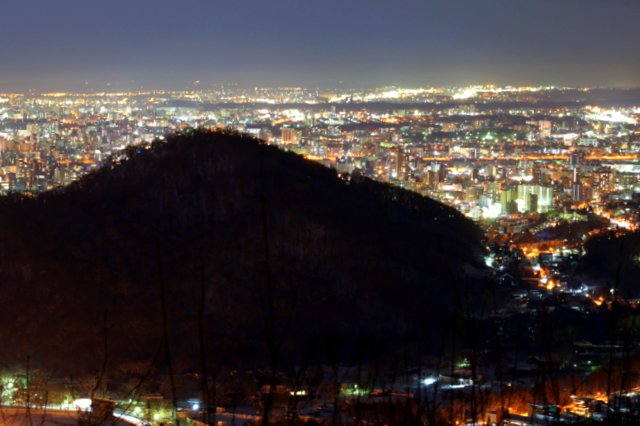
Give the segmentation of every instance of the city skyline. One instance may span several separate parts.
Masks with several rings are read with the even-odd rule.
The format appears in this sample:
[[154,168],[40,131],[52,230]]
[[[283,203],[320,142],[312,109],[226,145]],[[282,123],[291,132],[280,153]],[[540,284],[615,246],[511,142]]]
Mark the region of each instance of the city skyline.
[[324,87],[343,85],[350,87],[389,85],[412,86],[484,84],[538,84],[584,86],[639,86],[640,59],[635,53],[635,42],[640,39],[635,23],[640,17],[640,4],[630,1],[567,0],[560,2],[541,0],[535,2],[492,0],[477,2],[467,0],[422,2],[407,0],[400,3],[352,1],[345,4],[335,1],[301,4],[291,1],[258,2],[253,0],[231,3],[192,0],[175,5],[167,0],[152,2],[142,0],[130,5],[118,0],[107,5],[87,4],[74,0],[52,3],[37,0],[26,3],[13,2],[5,6],[5,16],[10,17],[0,30],[0,37],[7,42],[0,47],[0,91],[63,90],[183,89],[194,86],[209,87],[213,84]]

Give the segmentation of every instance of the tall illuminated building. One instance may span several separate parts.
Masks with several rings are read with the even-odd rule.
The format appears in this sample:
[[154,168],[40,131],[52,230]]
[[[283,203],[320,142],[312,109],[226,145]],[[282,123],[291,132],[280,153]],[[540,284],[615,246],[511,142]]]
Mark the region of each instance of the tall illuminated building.
[[282,144],[286,145],[290,145],[295,144],[298,142],[298,133],[295,129],[283,127],[281,130],[281,136]]
[[538,123],[539,133],[541,138],[547,138],[551,137],[552,131],[552,122],[548,120],[540,120]]
[[580,180],[577,167],[576,166],[573,170],[573,174],[572,185],[571,189],[572,201],[577,202],[582,201],[582,192]]

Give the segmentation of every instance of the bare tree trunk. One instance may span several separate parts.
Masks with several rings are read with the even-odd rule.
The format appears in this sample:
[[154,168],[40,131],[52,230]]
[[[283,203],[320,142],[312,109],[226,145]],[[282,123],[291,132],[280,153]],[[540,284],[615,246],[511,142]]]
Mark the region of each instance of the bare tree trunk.
[[168,318],[166,298],[166,288],[164,276],[163,265],[159,242],[157,248],[157,257],[158,277],[162,316],[162,328],[164,347],[170,381],[172,405],[172,413],[175,419],[176,426],[179,426],[180,422],[177,413],[177,400],[175,380],[170,346],[168,326]]
[[26,410],[26,414],[27,420],[30,426],[33,426],[33,423],[31,415],[30,387],[31,383],[30,370],[30,358],[31,357],[27,356],[26,363],[26,406],[25,404]]
[[206,305],[206,287],[204,255],[201,247],[199,253],[200,270],[201,272],[200,293],[197,318],[198,324],[198,335],[201,369],[201,386],[202,398],[205,406],[206,422],[209,425],[215,425],[216,403],[212,398],[209,381],[209,375],[207,363],[207,358],[205,342],[205,332],[204,317]]
[[276,384],[276,377],[278,365],[278,350],[277,337],[275,333],[275,318],[274,293],[269,240],[268,222],[266,206],[266,200],[264,186],[264,167],[263,150],[259,151],[259,167],[261,187],[260,200],[260,210],[262,222],[263,238],[263,249],[265,265],[265,274],[266,296],[264,317],[266,332],[266,343],[269,359],[270,366],[269,389],[263,409],[263,425],[268,426],[270,421],[270,415],[273,407]]

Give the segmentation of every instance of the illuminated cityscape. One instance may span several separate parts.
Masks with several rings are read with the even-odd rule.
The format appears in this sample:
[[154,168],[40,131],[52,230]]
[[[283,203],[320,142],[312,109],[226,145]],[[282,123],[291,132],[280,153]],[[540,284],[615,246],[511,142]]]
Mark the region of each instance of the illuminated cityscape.
[[[115,156],[127,146],[143,143],[189,127],[231,128],[317,161],[345,175],[356,173],[427,195],[452,206],[474,220],[508,224],[517,228],[519,221],[536,220],[536,214],[588,210],[620,228],[635,229],[638,220],[625,205],[636,200],[640,187],[639,105],[607,106],[579,101],[590,90],[546,87],[526,88],[479,86],[467,88],[400,89],[392,88],[340,92],[287,88],[242,90],[237,88],[192,92],[149,92],[82,94],[61,93],[32,95],[8,94],[0,96],[1,186],[3,191],[43,191],[68,184],[97,167],[109,156]],[[568,96],[577,99],[545,106],[538,98]]]
[[[295,88],[217,88],[207,91],[163,91],[83,94],[77,93],[7,94],[0,96],[0,184],[4,193],[32,194],[64,187],[113,160],[120,161],[129,146],[141,146],[189,128],[232,129],[331,168],[346,182],[360,175],[416,192],[446,203],[478,223],[486,234],[485,262],[509,299],[498,308],[496,318],[517,318],[528,312],[536,317],[550,306],[565,307],[586,316],[593,315],[603,306],[619,304],[635,309],[638,301],[598,282],[589,282],[575,275],[572,263],[585,254],[585,244],[591,236],[629,233],[638,229],[640,194],[640,97],[637,102],[599,102],[593,98],[605,94],[628,95],[626,91],[615,89],[474,86],[467,88],[381,89],[336,91]],[[573,394],[560,414],[561,405],[532,405],[526,394],[528,379],[520,379],[508,418],[519,424],[542,424],[540,419],[597,418],[606,414],[602,406],[615,395],[597,387]],[[466,390],[479,380],[478,372],[471,374],[463,359],[454,376],[432,372],[416,379],[427,394],[438,382],[442,393],[448,388]],[[604,362],[603,350],[614,346],[574,341],[573,370],[583,372],[586,364]],[[503,413],[489,402],[484,415],[495,424]],[[300,414],[319,418],[330,413],[306,408]],[[633,393],[614,396],[628,405],[635,397]],[[356,386],[348,391],[359,397],[369,397],[371,390],[361,392]],[[74,409],[71,401],[60,401],[62,409]],[[307,399],[307,389],[290,391]],[[404,383],[402,388],[414,392],[412,383]],[[197,401],[186,409],[197,413]],[[446,396],[433,394],[434,402]],[[5,398],[18,398],[12,391]],[[486,380],[482,386],[497,386]]]
[[234,1],[110,0],[4,1],[0,38],[0,426],[630,426],[640,424],[640,73],[639,0],[414,0]]

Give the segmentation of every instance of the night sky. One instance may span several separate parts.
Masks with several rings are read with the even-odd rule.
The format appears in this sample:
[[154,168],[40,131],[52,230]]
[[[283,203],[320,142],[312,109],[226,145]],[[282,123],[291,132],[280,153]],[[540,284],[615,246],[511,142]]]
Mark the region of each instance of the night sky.
[[216,83],[248,85],[361,86],[394,84],[407,86],[465,84],[470,83],[640,86],[640,0],[227,0],[4,0],[0,6],[0,90],[51,90],[85,88],[96,90],[128,88],[193,88],[192,80],[201,80],[200,88]]

